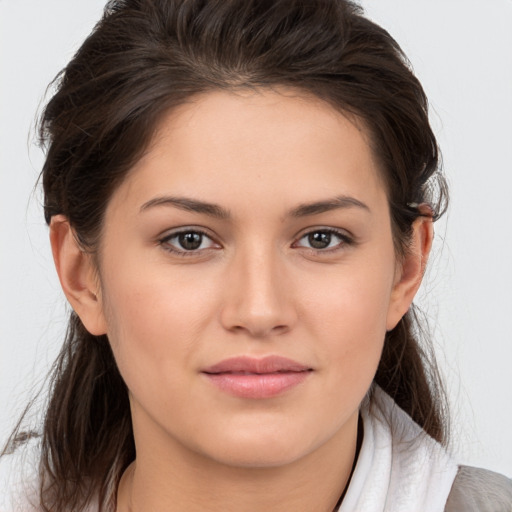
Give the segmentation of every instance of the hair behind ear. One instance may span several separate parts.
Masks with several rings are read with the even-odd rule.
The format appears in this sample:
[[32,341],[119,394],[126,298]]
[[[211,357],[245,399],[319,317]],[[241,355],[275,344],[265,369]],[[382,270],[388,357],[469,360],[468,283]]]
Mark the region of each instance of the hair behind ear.
[[426,343],[424,348],[420,343],[422,337],[428,338],[427,333],[421,332],[421,325],[426,326],[426,320],[418,321],[418,311],[413,304],[409,310],[399,322],[396,327],[387,333],[380,362],[374,380],[383,390],[387,392],[404,411],[433,438],[443,444],[447,444],[449,428],[446,411],[446,393],[440,377],[432,347],[430,343]]
[[[117,368],[107,336],[92,336],[85,328],[76,314],[72,311],[65,342],[51,373],[50,400],[44,421],[41,464],[40,468],[42,505],[45,511],[63,510],[62,504],[73,505],[68,510],[76,511],[93,497],[101,503],[113,502],[116,497],[109,495],[116,487],[120,474],[135,457],[135,449],[132,431],[128,392]],[[57,493],[52,487],[57,482],[60,488]]]

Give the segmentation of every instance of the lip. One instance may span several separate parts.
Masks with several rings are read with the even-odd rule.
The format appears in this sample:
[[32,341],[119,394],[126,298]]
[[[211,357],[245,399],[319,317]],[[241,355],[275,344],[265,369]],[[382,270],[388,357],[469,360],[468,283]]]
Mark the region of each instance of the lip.
[[300,384],[312,373],[313,369],[295,361],[281,356],[269,356],[262,358],[255,358],[243,356],[224,360],[202,370],[201,373],[214,385],[222,391],[241,398],[260,399],[275,397]]

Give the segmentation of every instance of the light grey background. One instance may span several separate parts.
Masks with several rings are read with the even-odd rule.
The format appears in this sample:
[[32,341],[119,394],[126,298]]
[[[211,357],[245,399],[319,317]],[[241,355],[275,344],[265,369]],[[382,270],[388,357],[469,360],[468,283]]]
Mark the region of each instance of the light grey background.
[[[453,427],[452,448],[463,462],[490,468],[512,476],[512,335],[509,325],[512,318],[512,64],[512,0],[362,0],[369,16],[389,30],[406,51],[432,103],[432,121],[444,154],[444,165],[453,191],[449,216],[437,226],[436,247],[420,300],[431,321],[437,353],[446,378],[452,407]],[[61,342],[65,325],[65,304],[52,264],[47,231],[42,218],[40,190],[32,191],[42,164],[42,154],[34,144],[34,122],[48,83],[67,62],[101,14],[104,0],[0,0],[0,444],[4,440],[31,393],[40,386]]]

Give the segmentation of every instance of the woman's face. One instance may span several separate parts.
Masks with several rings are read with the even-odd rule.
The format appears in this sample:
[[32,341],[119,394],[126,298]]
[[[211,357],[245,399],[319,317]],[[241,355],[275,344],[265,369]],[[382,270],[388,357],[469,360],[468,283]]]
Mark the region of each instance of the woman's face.
[[371,383],[378,364],[386,330],[393,327],[401,316],[393,288],[400,278],[394,252],[386,192],[364,131],[325,103],[287,90],[248,92],[214,92],[202,96],[170,113],[162,122],[149,149],[114,194],[107,208],[100,252],[101,303],[106,329],[121,373],[129,389],[136,442],[170,446],[215,462],[248,467],[269,467],[292,462],[355,435],[358,408]]

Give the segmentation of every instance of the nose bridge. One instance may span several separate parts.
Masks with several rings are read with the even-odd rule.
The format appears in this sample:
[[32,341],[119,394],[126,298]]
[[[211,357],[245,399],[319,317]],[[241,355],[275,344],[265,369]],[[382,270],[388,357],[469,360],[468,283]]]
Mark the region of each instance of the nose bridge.
[[273,332],[281,332],[290,328],[294,320],[293,308],[286,285],[286,274],[285,263],[279,251],[268,243],[253,243],[237,250],[230,264],[229,275],[226,284],[228,288],[223,313],[223,322],[226,328],[233,330],[242,330],[254,336],[265,336]]

